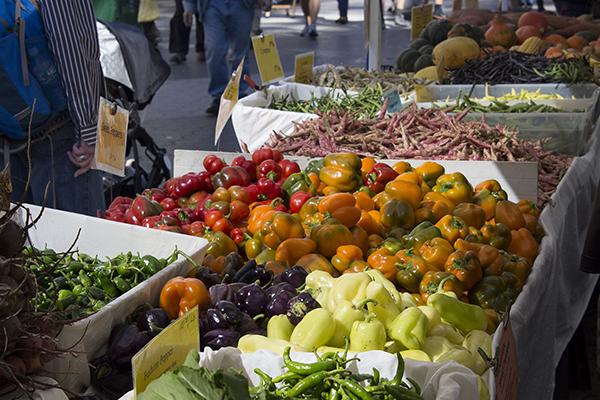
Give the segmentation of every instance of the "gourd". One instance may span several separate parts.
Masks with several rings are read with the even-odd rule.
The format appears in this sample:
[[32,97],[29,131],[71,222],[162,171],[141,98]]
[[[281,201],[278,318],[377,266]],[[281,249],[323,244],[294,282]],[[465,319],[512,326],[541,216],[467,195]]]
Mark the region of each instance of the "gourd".
[[434,64],[442,66],[445,69],[456,69],[462,67],[466,61],[479,58],[480,54],[480,47],[474,40],[466,37],[453,37],[442,42],[435,47],[432,54]]

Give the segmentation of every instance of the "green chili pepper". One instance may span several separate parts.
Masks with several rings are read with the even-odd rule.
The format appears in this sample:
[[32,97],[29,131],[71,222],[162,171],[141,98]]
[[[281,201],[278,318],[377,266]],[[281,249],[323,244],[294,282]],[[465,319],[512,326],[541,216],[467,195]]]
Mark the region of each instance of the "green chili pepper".
[[64,289],[60,290],[59,289],[58,296],[56,301],[56,305],[57,309],[62,310],[60,311],[64,310],[69,306],[76,302],[76,298],[72,291]]
[[325,371],[321,371],[312,374],[306,377],[297,383],[291,388],[283,393],[283,397],[287,398],[291,398],[296,397],[304,393],[310,389],[315,387],[320,384],[329,376],[331,372]]
[[337,365],[336,361],[329,359],[316,362],[311,364],[307,364],[298,362],[291,360],[290,355],[291,348],[287,347],[284,351],[283,356],[284,365],[288,368],[289,371],[297,374],[306,376],[322,371],[329,371],[335,369],[336,365]]
[[294,380],[302,379],[304,377],[301,375],[289,371],[272,379],[273,384],[274,383],[278,383],[287,381]]
[[80,282],[84,287],[88,287],[92,285],[92,281],[90,277],[82,270],[80,270],[79,273],[78,278]]
[[350,393],[357,397],[361,400],[372,400],[373,398],[370,393],[365,390],[365,388],[355,381],[338,379],[339,378],[331,378],[331,380],[337,383],[341,387],[348,391]]
[[105,292],[101,289],[97,287],[93,286],[91,286],[86,289],[91,297],[97,300],[103,300],[106,296]]
[[117,289],[122,293],[124,293],[130,290],[131,288],[130,284],[124,279],[120,277],[115,277],[113,281]]
[[420,395],[404,387],[400,386],[389,385],[385,385],[385,389],[394,399],[399,400],[422,400]]
[[83,295],[86,291],[85,287],[83,285],[77,284],[79,285],[75,285],[72,289],[73,294],[74,294],[77,296]]

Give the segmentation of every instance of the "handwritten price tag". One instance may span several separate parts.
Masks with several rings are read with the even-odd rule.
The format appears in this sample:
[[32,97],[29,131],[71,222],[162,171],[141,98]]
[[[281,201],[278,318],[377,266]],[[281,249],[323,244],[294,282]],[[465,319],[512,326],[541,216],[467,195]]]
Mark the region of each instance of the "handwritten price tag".
[[397,89],[391,89],[386,91],[383,96],[383,100],[388,102],[387,113],[395,113],[401,110],[402,102],[399,93]]
[[280,80],[284,77],[284,73],[279,54],[273,34],[268,34],[268,35],[252,37],[252,44],[260,75],[263,86],[270,83]]
[[295,63],[294,78],[295,82],[300,83],[310,83],[313,77],[314,57],[314,52],[307,52],[295,56]]
[[432,20],[433,16],[433,4],[425,4],[425,5],[413,7],[411,11],[411,38],[414,39],[418,38],[421,33],[428,23]]
[[238,101],[239,95],[239,88],[241,77],[243,73],[243,66],[245,59],[242,59],[236,70],[233,74],[226,88],[221,97],[219,110],[215,127],[215,145],[217,145],[223,130],[232,113],[234,108]]
[[100,98],[100,103],[97,130],[95,152],[95,164],[94,168],[100,170],[120,176],[124,176],[128,120],[129,118],[129,112],[104,98]]
[[496,396],[497,400],[516,400],[518,391],[518,379],[519,375],[516,345],[512,329],[511,323],[509,318],[502,329],[502,334],[496,356],[496,365],[494,370],[496,385]]
[[190,350],[195,349],[199,350],[199,332],[198,307],[196,307],[178,319],[162,331],[159,335],[154,338],[132,358],[132,366],[134,385],[134,391],[136,396],[142,393],[151,382],[159,377],[165,372],[182,364]]

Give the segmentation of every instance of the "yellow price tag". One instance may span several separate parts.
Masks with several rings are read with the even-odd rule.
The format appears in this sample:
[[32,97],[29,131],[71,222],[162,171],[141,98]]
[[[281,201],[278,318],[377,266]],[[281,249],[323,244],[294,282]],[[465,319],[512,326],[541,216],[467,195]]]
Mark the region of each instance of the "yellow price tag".
[[215,146],[217,145],[223,130],[232,113],[234,108],[238,101],[239,95],[239,88],[241,77],[243,73],[243,65],[246,58],[243,58],[234,73],[221,97],[219,110],[215,127]]
[[295,61],[294,78],[295,82],[300,83],[311,83],[313,78],[314,56],[314,52],[307,52],[295,56]]
[[100,101],[97,130],[95,152],[95,164],[94,168],[120,176],[124,176],[126,151],[127,131],[129,115],[128,111],[101,97]]
[[422,31],[426,26],[433,18],[433,4],[423,4],[425,5],[413,7],[411,11],[411,38],[414,39],[418,38]]
[[199,330],[198,307],[195,307],[163,330],[159,335],[154,338],[135,355],[132,359],[132,367],[134,388],[134,392],[136,396],[142,393],[151,382],[159,377],[165,372],[178,366],[182,365],[189,351],[193,349],[199,350]]
[[268,34],[268,35],[252,37],[252,44],[260,75],[263,86],[270,83],[280,80],[284,77],[284,73],[280,58],[273,34]]

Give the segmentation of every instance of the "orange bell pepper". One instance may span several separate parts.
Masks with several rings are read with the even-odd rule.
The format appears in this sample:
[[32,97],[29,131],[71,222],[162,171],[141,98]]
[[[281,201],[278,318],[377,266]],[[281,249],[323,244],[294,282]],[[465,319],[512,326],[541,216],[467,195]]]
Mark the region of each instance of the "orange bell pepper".
[[445,170],[443,166],[439,164],[434,162],[427,161],[422,164],[414,169],[414,173],[415,172],[420,175],[423,181],[431,188],[435,185],[437,178],[444,174]]
[[305,234],[303,226],[297,218],[290,214],[283,212],[276,212],[271,220],[263,225],[261,230],[262,238],[262,242],[271,249],[276,249],[284,240],[294,238],[304,238]]
[[364,182],[367,176],[373,168],[374,164],[375,166],[376,160],[372,157],[366,157],[362,159],[361,164],[361,177]]
[[324,218],[323,214],[318,212],[318,205],[321,199],[322,198],[316,197],[312,197],[305,202],[301,208],[298,214],[301,222],[305,228],[308,233],[312,227],[322,222]]
[[306,270],[310,272],[319,270],[327,272],[333,276],[338,276],[338,272],[332,266],[328,259],[323,256],[319,254],[314,253],[310,253],[305,255],[298,260],[295,264],[301,266]]
[[442,236],[452,244],[459,238],[464,238],[470,233],[466,224],[461,218],[451,215],[446,215],[439,220],[435,225],[435,226],[439,228]]
[[361,227],[370,235],[372,234],[383,235],[384,229],[382,225],[374,219],[372,215],[368,212],[362,209],[360,219],[356,225]]
[[419,249],[419,253],[424,260],[435,269],[442,271],[444,270],[444,266],[447,259],[455,250],[447,240],[442,238],[434,238],[425,242]]
[[163,287],[160,294],[160,306],[167,314],[171,319],[175,319],[183,315],[198,305],[200,309],[208,307],[210,303],[210,299],[208,291],[205,285],[201,280],[194,278],[175,277],[169,280]]
[[457,250],[450,255],[446,261],[445,266],[445,271],[454,274],[462,284],[464,290],[470,290],[476,283],[482,279],[483,273],[479,260],[476,253],[472,251],[467,251]]
[[538,217],[535,216],[530,214],[523,214],[523,217],[525,221],[525,228],[526,228],[535,236],[538,232]]
[[503,258],[504,262],[502,269],[504,271],[513,273],[517,278],[519,282],[519,287],[522,287],[525,283],[531,271],[531,264],[524,258],[520,256],[513,254],[508,253],[504,251],[500,251],[501,257]]
[[501,254],[501,251],[490,245],[470,242],[459,238],[454,245],[455,248],[464,252],[471,251],[476,253],[484,273],[484,275],[499,275],[502,271],[505,259]]
[[508,247],[508,252],[522,257],[531,262],[532,262],[538,253],[538,244],[533,236],[530,231],[525,228],[519,228],[521,229],[511,231],[511,239],[510,243]]
[[518,207],[521,212],[525,215],[530,215],[535,217],[539,217],[540,211],[536,204],[533,202],[529,200],[520,200],[517,204]]
[[355,273],[359,272],[363,272],[371,268],[367,262],[362,260],[358,260],[351,263],[348,269],[344,270],[343,274]]
[[297,261],[305,255],[310,253],[314,253],[317,247],[316,243],[313,240],[305,238],[289,238],[280,243],[275,252],[275,260],[285,262],[290,266],[295,265]]
[[399,161],[392,166],[392,169],[399,174],[401,174],[405,172],[410,171],[412,170],[412,166],[407,162],[403,161]]
[[422,198],[423,194],[421,189],[419,185],[415,183],[407,181],[399,180],[393,180],[395,181],[388,182],[385,187],[385,191],[392,199],[401,200],[405,200],[415,209],[417,208]]
[[430,267],[426,261],[415,253],[411,248],[407,250],[401,250],[394,255],[399,260],[396,264],[397,271],[396,275],[396,279],[399,285],[411,292],[417,292],[421,281],[423,277],[430,269]]
[[252,235],[258,232],[262,229],[263,225],[270,221],[275,213],[276,212],[271,205],[259,205],[252,209],[249,216],[248,221],[248,230]]
[[450,201],[440,194],[436,192],[427,192],[419,205],[419,207],[415,212],[415,218],[418,223],[425,221],[428,221],[434,224],[440,220],[444,216],[450,213],[454,206]]
[[483,208],[486,215],[486,220],[490,220],[494,215],[497,201],[507,200],[507,195],[496,180],[487,180],[482,182],[475,187],[475,191],[474,202]]
[[400,174],[393,180],[403,181],[413,183],[420,186],[423,181],[421,175],[420,175],[414,171],[411,171]]
[[362,210],[366,211],[370,211],[375,209],[375,203],[368,194],[362,191],[359,191],[354,193],[354,197],[356,201],[356,207],[360,208]]
[[341,273],[348,269],[353,262],[356,261],[362,260],[363,256],[363,252],[358,246],[352,245],[344,245],[337,248],[336,254],[331,258],[331,263],[336,270]]
[[373,197],[373,200],[375,204],[377,209],[381,209],[388,201],[392,199],[391,195],[390,195],[384,191],[377,194]]
[[331,213],[337,209],[343,207],[353,207],[356,203],[356,199],[352,194],[348,193],[334,193],[336,194],[329,195],[321,199],[318,205],[318,211],[322,213]]
[[459,217],[470,227],[474,227],[478,229],[484,225],[486,221],[486,217],[485,212],[483,208],[475,204],[471,203],[459,203],[452,211],[452,215]]
[[361,211],[359,208],[352,206],[348,206],[346,207],[342,207],[338,208],[330,213],[331,217],[335,219],[347,227],[350,228],[357,224],[361,217]]
[[396,275],[397,271],[396,266],[399,261],[397,257],[389,252],[385,247],[384,247],[374,252],[367,258],[367,262],[370,267],[379,270],[389,281],[396,282]]
[[329,259],[335,255],[338,247],[344,245],[350,245],[354,243],[354,238],[351,231],[345,226],[341,224],[331,223],[333,224],[321,224],[312,229],[311,234],[311,239],[315,241],[317,244],[318,253]]
[[505,225],[512,230],[517,230],[524,227],[526,223],[522,213],[516,203],[514,203],[506,200],[497,202],[495,212],[494,218],[496,223],[501,223]]
[[370,234],[368,237],[368,245],[370,249],[377,248],[380,246],[383,241],[384,240],[382,236],[377,234]]
[[480,230],[484,238],[485,242],[499,249],[507,249],[511,241],[511,233],[509,228],[505,225],[501,223],[495,224],[488,222],[483,226]]
[[361,227],[357,225],[350,229],[353,237],[353,244],[361,249],[365,254],[368,250],[368,232]]
[[320,181],[319,176],[317,173],[313,172],[309,172],[307,175],[308,180],[309,180],[312,187],[317,188],[318,188],[321,182]]

